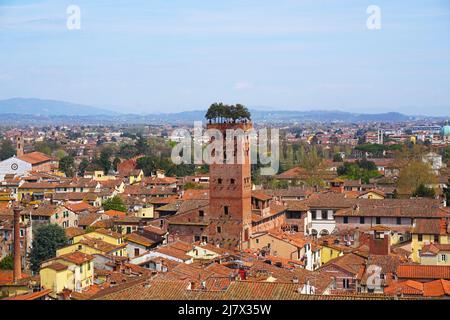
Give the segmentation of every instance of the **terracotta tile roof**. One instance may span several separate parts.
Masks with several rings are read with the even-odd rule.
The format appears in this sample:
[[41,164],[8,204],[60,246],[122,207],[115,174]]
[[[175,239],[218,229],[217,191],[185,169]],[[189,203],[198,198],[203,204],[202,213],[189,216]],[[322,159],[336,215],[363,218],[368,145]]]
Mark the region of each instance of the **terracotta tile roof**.
[[90,192],[59,192],[61,193],[56,193],[52,196],[54,200],[77,201],[95,201],[102,196],[98,193]]
[[442,251],[446,252],[450,252],[450,244],[429,244],[423,246],[420,252],[420,255],[436,255],[440,252]]
[[20,185],[19,189],[55,189],[58,187],[59,183],[57,182],[51,182],[44,181],[40,182],[25,182],[21,185]]
[[58,272],[61,271],[68,269],[68,266],[58,262],[54,262],[42,268],[43,269],[48,268]]
[[312,188],[298,187],[290,187],[287,189],[278,189],[272,190],[268,189],[263,191],[267,194],[278,197],[289,197],[306,198],[315,192]]
[[339,210],[335,214],[335,216],[348,216],[389,217],[408,217],[412,218],[431,217],[443,217],[445,213],[441,210],[439,201],[428,199],[385,199],[381,200],[369,199],[357,199],[351,207]]
[[305,211],[305,212],[309,210],[309,208],[304,200],[287,200],[285,201],[284,201],[286,208],[287,211]]
[[97,233],[98,233],[112,237],[116,239],[119,239],[123,237],[123,235],[117,232],[107,229],[98,229],[94,231]]
[[149,199],[149,203],[154,204],[166,204],[175,202],[178,200],[178,196],[176,195],[172,195],[174,196],[164,197],[152,197]]
[[246,281],[238,281],[230,283],[227,289],[221,290],[200,289],[188,290],[188,285],[185,281],[163,280],[156,279],[154,280],[141,280],[131,284],[126,284],[107,290],[92,298],[103,300],[381,300],[390,300],[395,298],[381,295],[353,295],[349,294],[335,295],[306,295],[298,293],[299,284],[289,283],[278,283]]
[[36,207],[30,207],[21,212],[22,215],[27,215],[27,216],[31,213],[32,216],[43,216],[50,217],[56,213],[59,207],[57,205],[53,205],[45,203],[41,203]]
[[79,244],[85,245],[91,248],[93,248],[105,253],[110,253],[125,247],[126,243],[121,244],[119,245],[115,245],[105,241],[85,236],[81,241],[80,239]]
[[85,214],[80,214],[79,217],[78,225],[81,226],[90,226],[96,221],[102,217],[100,214],[94,213],[89,213]]
[[272,199],[272,196],[271,196],[267,194],[263,191],[259,190],[253,190],[251,193],[251,195],[252,197],[262,201],[267,201]]
[[423,286],[424,296],[427,297],[433,297],[450,296],[450,281],[441,279],[433,281],[424,283]]
[[438,266],[416,265],[399,265],[396,273],[399,278],[418,279],[443,279],[450,280],[450,266]]
[[93,212],[97,211],[97,208],[94,207],[87,203],[83,201],[82,201],[78,203],[66,203],[64,206],[70,210],[76,213],[82,212],[85,211],[89,212]]
[[186,252],[173,248],[169,247],[159,247],[154,251],[169,256],[185,261],[192,259],[192,257],[187,255]]
[[357,200],[353,199],[346,198],[345,194],[334,193],[330,192],[323,193],[316,193],[311,195],[306,201],[306,205],[313,209],[316,208],[330,208],[328,209],[337,208],[335,209],[342,208],[348,208],[355,204]]
[[415,225],[412,231],[412,233],[422,234],[441,235],[445,235],[447,232],[445,225],[446,225],[444,219],[416,219],[415,221]]
[[185,190],[185,191],[182,198],[184,200],[209,200],[209,190],[207,189],[187,189],[189,190]]
[[127,234],[126,240],[127,242],[131,242],[136,243],[142,245],[146,247],[149,247],[155,244],[155,242],[143,236],[136,233],[132,233],[128,235]]
[[158,235],[163,236],[167,233],[167,231],[155,226],[149,225],[148,225],[144,227],[144,229],[146,232],[153,233]]
[[95,258],[91,255],[82,253],[83,252],[75,251],[75,252],[66,254],[60,256],[55,258],[56,259],[62,259],[71,262],[75,264],[80,265],[86,262],[91,261]]
[[45,289],[47,290],[42,290],[37,292],[27,293],[28,294],[19,295],[3,299],[4,300],[35,300],[44,297],[52,292],[52,290],[50,289]]
[[32,152],[16,157],[21,160],[32,164],[33,165],[34,165],[50,161],[53,158],[51,158],[45,154],[40,152]]
[[360,267],[366,263],[366,259],[360,256],[353,253],[348,253],[341,256],[328,262],[322,266],[319,270],[323,270],[325,271],[330,268],[337,267],[346,271],[351,274],[355,276],[360,272]]
[[125,212],[114,210],[108,210],[103,213],[107,215],[110,217],[125,217],[127,216]]
[[75,237],[86,233],[86,231],[80,228],[76,227],[69,227],[65,229],[65,231],[67,238],[71,239]]
[[410,295],[419,295],[419,296],[423,295],[423,287],[424,287],[423,283],[417,281],[411,280],[408,280],[404,281],[398,281],[392,283],[387,287],[383,290],[386,295],[395,295],[399,294]]

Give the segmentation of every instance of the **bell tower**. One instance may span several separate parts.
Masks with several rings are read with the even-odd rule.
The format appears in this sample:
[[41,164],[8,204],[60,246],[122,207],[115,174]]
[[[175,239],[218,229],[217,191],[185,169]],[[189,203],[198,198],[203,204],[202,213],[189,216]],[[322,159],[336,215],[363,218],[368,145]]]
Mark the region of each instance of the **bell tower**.
[[[223,138],[223,161],[210,164],[210,201],[209,205],[210,224],[209,241],[224,248],[243,249],[247,248],[249,239],[251,232],[252,213],[251,208],[251,188],[252,190],[251,174],[249,132],[253,127],[250,121],[242,122],[212,123],[208,124],[207,128],[219,130],[222,134]],[[227,150],[226,145],[227,137],[231,132],[235,133],[233,137],[228,137],[234,146],[234,150]],[[233,162],[229,161],[231,156]]]
[[24,143],[22,130],[16,137],[16,156],[19,157],[23,155],[24,153]]

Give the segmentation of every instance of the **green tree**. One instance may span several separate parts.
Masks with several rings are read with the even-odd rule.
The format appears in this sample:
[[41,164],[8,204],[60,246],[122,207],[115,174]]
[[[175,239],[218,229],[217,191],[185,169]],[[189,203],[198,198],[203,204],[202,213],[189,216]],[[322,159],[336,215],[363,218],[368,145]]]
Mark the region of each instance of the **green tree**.
[[422,184],[413,192],[412,196],[415,197],[430,198],[434,198],[436,195],[435,190],[432,188],[427,187],[423,184]]
[[38,272],[40,267],[41,262],[52,258],[56,256],[56,250],[66,245],[67,244],[67,240],[64,229],[59,226],[55,224],[48,224],[42,226],[37,229],[34,235],[34,239],[32,245],[32,249],[30,254],[31,270],[34,272]]
[[137,139],[136,146],[136,147],[138,154],[144,155],[149,153],[149,147],[148,142],[143,136],[139,134]]
[[118,155],[124,158],[129,159],[139,154],[139,152],[136,146],[131,144],[125,144],[121,146]]
[[335,153],[333,156],[333,162],[343,162],[343,159],[341,154],[339,153]]
[[120,197],[116,195],[116,196],[113,197],[108,199],[103,202],[103,207],[105,211],[110,210],[114,210],[119,211],[126,212],[127,210],[123,201]]
[[157,164],[158,164],[158,160],[156,157],[152,156],[144,156],[146,157],[139,158],[137,161],[137,168],[143,170],[145,176],[150,176],[158,169]]
[[80,163],[78,167],[78,174],[83,177],[86,171],[86,170],[90,164],[88,160],[89,159],[83,158]]
[[14,255],[10,254],[3,258],[0,262],[0,270],[13,270],[14,265],[13,256]]
[[117,173],[118,167],[118,166],[121,162],[120,158],[116,157],[115,157],[112,164],[113,166],[114,171],[116,171]]
[[98,160],[98,164],[100,165],[103,170],[105,174],[107,174],[111,168],[112,164],[110,160],[110,158],[112,154],[112,150],[108,148],[104,148],[101,152]]
[[75,171],[74,162],[74,158],[71,156],[65,156],[61,158],[59,162],[59,170],[63,172],[64,172],[67,177],[73,177]]
[[52,146],[49,144],[45,142],[39,142],[35,143],[34,147],[36,151],[43,153],[50,156],[52,153]]
[[9,158],[15,155],[16,153],[16,151],[11,141],[6,139],[2,141],[0,148],[0,160],[4,160]]
[[399,194],[411,194],[418,189],[420,185],[430,185],[436,183],[436,177],[434,174],[430,165],[419,160],[415,160],[408,163],[405,167],[401,169],[399,176],[398,183],[397,182]]

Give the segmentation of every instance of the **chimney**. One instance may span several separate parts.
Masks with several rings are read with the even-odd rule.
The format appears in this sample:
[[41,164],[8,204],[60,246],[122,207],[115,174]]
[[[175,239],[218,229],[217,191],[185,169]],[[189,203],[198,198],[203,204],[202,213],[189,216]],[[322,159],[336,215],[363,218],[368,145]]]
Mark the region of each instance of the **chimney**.
[[15,206],[13,210],[14,212],[14,266],[13,275],[14,283],[16,283],[22,278],[21,271],[21,265],[20,232],[20,220],[21,208],[17,206]]
[[370,234],[369,245],[369,254],[374,255],[389,255],[390,253],[390,232],[387,230],[376,230],[378,228],[374,228],[376,229],[374,230],[371,230]]

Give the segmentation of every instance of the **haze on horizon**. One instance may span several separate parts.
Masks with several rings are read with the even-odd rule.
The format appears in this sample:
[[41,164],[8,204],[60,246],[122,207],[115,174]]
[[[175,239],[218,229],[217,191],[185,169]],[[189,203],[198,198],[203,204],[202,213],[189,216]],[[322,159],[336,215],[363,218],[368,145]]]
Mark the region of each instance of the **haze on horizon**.
[[[255,109],[302,110],[336,110],[362,113],[401,112],[407,114],[450,115],[450,4],[447,0],[411,1],[365,0],[282,0],[276,1],[244,0],[135,0],[97,1],[77,0],[1,0],[0,8],[0,99],[20,97],[60,100],[135,113],[155,113],[205,109],[211,102],[242,103]],[[367,30],[367,6],[374,4],[381,8],[381,30]],[[81,8],[81,30],[67,30],[67,7],[74,4]]]

